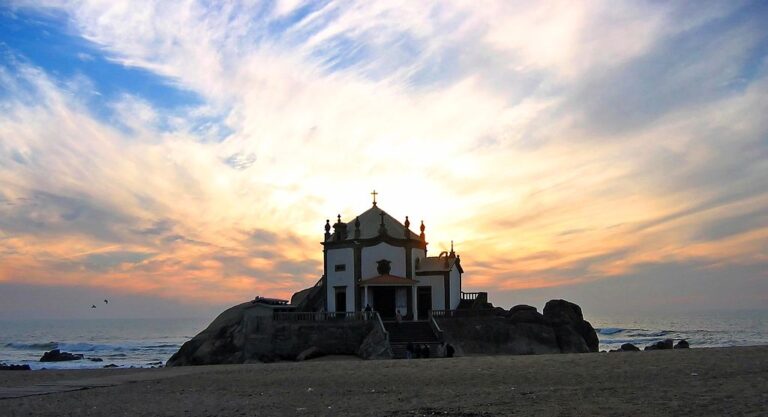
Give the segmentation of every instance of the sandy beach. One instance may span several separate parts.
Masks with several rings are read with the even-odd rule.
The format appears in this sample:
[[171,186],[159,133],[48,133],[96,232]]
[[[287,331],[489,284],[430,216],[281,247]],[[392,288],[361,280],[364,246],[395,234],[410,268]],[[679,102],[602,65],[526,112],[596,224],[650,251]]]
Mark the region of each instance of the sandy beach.
[[368,361],[340,358],[328,358],[306,362],[150,369],[117,369],[66,371],[3,372],[0,385],[0,414],[11,416],[169,416],[173,415],[194,416],[312,415],[335,416],[417,416],[424,415],[471,416],[537,415],[550,416],[605,415],[647,415],[662,416],[685,415],[768,415],[768,346],[622,353],[568,354],[557,355],[468,357],[447,359]]

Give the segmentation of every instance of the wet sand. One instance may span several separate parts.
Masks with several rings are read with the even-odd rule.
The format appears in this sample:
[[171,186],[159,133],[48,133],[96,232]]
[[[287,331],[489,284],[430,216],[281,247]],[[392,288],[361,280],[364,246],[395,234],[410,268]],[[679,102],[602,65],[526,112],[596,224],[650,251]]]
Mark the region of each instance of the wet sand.
[[338,416],[473,416],[540,415],[544,416],[623,415],[669,416],[678,415],[768,415],[768,346],[640,352],[521,356],[492,356],[443,359],[376,361],[346,360],[323,360],[307,362],[131,370],[115,369],[71,371],[0,372],[0,393],[18,397],[0,400],[0,415],[17,416],[238,416],[307,415]]

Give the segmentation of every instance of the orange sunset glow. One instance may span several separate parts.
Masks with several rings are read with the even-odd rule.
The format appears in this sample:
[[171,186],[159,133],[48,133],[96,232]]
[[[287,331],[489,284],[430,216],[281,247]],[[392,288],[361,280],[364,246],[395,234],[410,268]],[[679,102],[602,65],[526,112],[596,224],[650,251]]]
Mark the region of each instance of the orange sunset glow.
[[[759,15],[729,2],[701,7],[679,3],[536,2],[327,2],[317,6],[298,1],[208,7],[192,2],[183,14],[166,2],[54,2],[14,2],[2,7],[5,22],[0,44],[0,248],[0,315],[35,308],[46,314],[77,314],[57,292],[75,289],[125,299],[125,305],[147,298],[149,307],[171,303],[186,312],[243,302],[257,295],[285,298],[315,283],[323,273],[321,244],[326,218],[348,220],[369,208],[374,188],[381,208],[401,222],[409,215],[414,231],[423,219],[430,253],[448,250],[452,239],[464,265],[463,289],[490,292],[493,304],[505,306],[567,296],[592,310],[676,308],[757,308],[768,299],[768,36]],[[25,303],[20,300],[38,292],[46,297]]]

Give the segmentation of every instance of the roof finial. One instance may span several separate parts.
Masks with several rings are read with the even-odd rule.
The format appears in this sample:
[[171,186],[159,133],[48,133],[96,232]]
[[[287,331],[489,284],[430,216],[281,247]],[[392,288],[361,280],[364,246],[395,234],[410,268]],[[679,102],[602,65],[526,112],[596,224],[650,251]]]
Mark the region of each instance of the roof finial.
[[410,222],[408,216],[406,216],[404,225],[405,227],[405,231],[404,231],[406,239],[407,238],[409,238],[410,234],[409,228],[410,226]]
[[341,218],[339,213],[337,216],[337,222],[340,223],[341,223]]
[[455,257],[454,247],[454,243],[452,239],[451,241],[451,247],[449,255],[451,257]]
[[373,206],[377,206],[376,197],[379,193],[377,193],[375,188],[371,194],[373,197]]
[[424,234],[425,228],[424,222],[422,219],[420,229],[421,232],[420,237],[422,241],[425,241],[425,232]]
[[324,228],[325,230],[325,240],[327,241],[329,240],[331,235],[330,234],[329,232],[331,228],[329,221],[329,219],[326,219],[326,223]]
[[356,239],[360,237],[360,222],[359,217],[360,216],[356,217],[354,224],[355,228],[355,233],[354,231],[355,237]]

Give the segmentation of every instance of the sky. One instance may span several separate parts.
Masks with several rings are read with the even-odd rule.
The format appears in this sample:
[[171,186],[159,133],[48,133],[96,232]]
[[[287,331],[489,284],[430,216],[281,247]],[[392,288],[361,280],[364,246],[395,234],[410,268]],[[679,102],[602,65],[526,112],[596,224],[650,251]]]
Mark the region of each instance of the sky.
[[0,1],[0,318],[89,316],[97,313],[84,308],[109,296],[111,309],[97,314],[134,317],[203,315],[257,296],[285,297],[316,282],[322,273],[322,238],[325,219],[351,218],[369,208],[374,188],[381,208],[398,219],[424,220],[431,255],[447,249],[452,239],[464,265],[463,290],[488,291],[494,304],[506,307],[523,303],[541,307],[548,298],[563,298],[579,303],[586,312],[758,309],[768,306],[768,6],[762,1],[374,1],[154,1],[148,0]]

